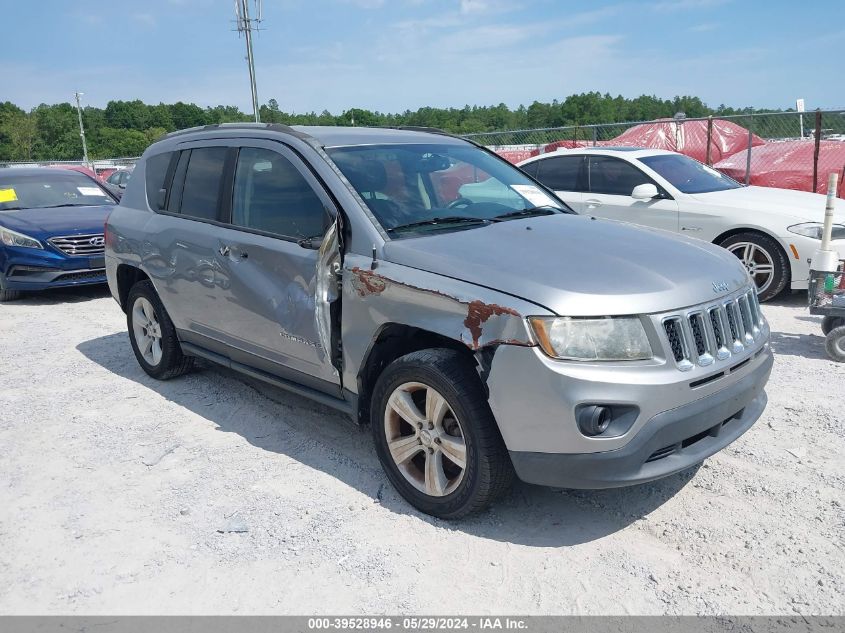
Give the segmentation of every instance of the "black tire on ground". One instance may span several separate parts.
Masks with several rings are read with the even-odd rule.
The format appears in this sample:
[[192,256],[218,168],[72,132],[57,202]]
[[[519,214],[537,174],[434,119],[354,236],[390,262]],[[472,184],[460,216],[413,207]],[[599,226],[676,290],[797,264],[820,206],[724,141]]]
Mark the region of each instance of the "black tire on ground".
[[821,328],[824,335],[826,336],[835,328],[840,326],[845,325],[845,317],[828,316],[824,316],[822,321]]
[[[192,369],[194,364],[194,358],[183,354],[174,326],[150,281],[145,280],[137,283],[130,289],[127,300],[127,325],[131,346],[138,362],[144,371],[152,377],[161,380],[167,380],[184,374]],[[152,306],[161,331],[161,357],[157,364],[152,364],[145,359],[139,349],[134,330],[133,320],[135,303],[141,298],[146,299]]]
[[21,297],[21,291],[17,290],[7,290],[0,289],[0,302],[5,302],[17,300]]
[[825,344],[826,350],[829,356],[834,360],[838,362],[845,362],[845,325],[842,325],[833,329],[827,334]]
[[754,244],[759,249],[764,251],[773,264],[774,268],[772,280],[766,289],[760,292],[758,287],[758,298],[761,303],[772,299],[781,293],[790,283],[791,271],[789,261],[786,254],[777,242],[772,238],[763,234],[749,231],[733,235],[721,241],[719,245],[726,249],[743,242]]
[[[513,467],[489,405],[480,378],[470,361],[455,351],[446,349],[429,349],[412,353],[395,360],[381,374],[374,388],[371,403],[371,425],[377,454],[390,482],[407,501],[424,513],[446,519],[456,519],[480,510],[508,491],[515,477]],[[463,478],[454,490],[443,496],[429,495],[412,485],[400,471],[389,450],[385,423],[388,400],[395,390],[406,383],[420,383],[437,391],[445,400],[459,422],[466,449],[466,463]]]

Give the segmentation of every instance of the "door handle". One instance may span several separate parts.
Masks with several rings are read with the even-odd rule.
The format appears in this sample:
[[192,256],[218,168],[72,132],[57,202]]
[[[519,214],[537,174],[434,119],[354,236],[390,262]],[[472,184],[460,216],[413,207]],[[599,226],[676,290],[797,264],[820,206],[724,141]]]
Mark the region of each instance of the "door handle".
[[598,208],[598,207],[602,206],[602,202],[599,200],[595,199],[591,199],[585,201],[588,207],[593,208]]

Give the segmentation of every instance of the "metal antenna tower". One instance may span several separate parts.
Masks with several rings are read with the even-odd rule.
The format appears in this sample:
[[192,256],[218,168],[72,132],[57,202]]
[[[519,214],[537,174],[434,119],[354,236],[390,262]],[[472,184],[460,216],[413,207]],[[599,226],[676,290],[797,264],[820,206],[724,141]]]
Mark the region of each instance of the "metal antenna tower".
[[236,30],[245,37],[251,90],[251,95],[254,113],[255,123],[260,121],[255,72],[252,40],[253,32],[259,31],[259,25],[262,20],[262,0],[252,0],[255,10],[256,17],[251,17],[249,9],[250,0],[234,0],[236,20]]

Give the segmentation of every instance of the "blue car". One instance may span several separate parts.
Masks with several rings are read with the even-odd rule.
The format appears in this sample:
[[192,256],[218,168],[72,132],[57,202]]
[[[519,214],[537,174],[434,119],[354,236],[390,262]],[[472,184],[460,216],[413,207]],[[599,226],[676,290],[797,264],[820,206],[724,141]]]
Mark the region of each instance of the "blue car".
[[52,288],[105,283],[104,246],[104,222],[117,201],[114,195],[89,176],[70,170],[40,168],[0,168],[0,302],[19,298],[22,291],[36,291]]

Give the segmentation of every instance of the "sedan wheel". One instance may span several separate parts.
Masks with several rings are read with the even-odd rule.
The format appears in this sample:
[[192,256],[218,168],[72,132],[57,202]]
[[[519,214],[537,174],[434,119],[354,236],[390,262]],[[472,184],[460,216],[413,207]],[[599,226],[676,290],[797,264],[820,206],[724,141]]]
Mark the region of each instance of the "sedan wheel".
[[768,290],[772,283],[774,276],[774,263],[771,255],[763,248],[751,242],[737,242],[727,249],[741,259],[744,265],[753,279],[757,287],[758,294],[763,294]]
[[789,285],[791,273],[789,260],[783,250],[775,240],[767,235],[755,232],[744,232],[729,237],[718,244],[739,258],[756,285],[758,297],[761,302],[767,301],[775,297]]
[[391,456],[399,471],[412,486],[429,496],[441,497],[449,494],[459,486],[464,476],[466,467],[466,447],[461,425],[455,414],[442,395],[432,387],[410,381],[397,387],[389,397],[384,417],[385,434]]
[[138,297],[132,308],[133,312],[132,317],[133,332],[138,349],[144,360],[152,366],[156,366],[161,362],[162,354],[162,338],[161,327],[156,316],[155,311],[150,301],[143,297]]

